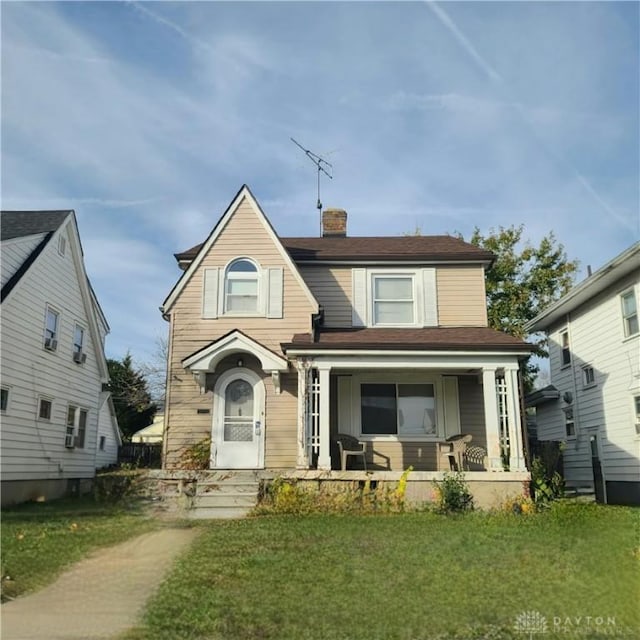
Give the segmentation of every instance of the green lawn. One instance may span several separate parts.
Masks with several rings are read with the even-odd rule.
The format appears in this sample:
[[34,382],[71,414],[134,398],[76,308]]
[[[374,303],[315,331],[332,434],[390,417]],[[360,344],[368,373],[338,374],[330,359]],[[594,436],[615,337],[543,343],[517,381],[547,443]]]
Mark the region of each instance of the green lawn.
[[[148,607],[143,626],[126,635],[127,640],[233,639],[406,640],[441,638],[578,638],[640,637],[638,606],[639,586],[638,509],[569,504],[556,506],[551,511],[527,516],[474,514],[449,517],[426,513],[385,516],[278,516],[206,523],[201,538],[180,561]],[[534,618],[521,619],[521,630],[516,629],[517,618],[528,611]],[[533,624],[547,623],[546,634]]]
[[136,512],[113,506],[100,505],[88,499],[66,499],[43,503],[31,503],[2,511],[1,545],[2,557],[2,599],[11,598],[49,583],[68,565],[81,559],[91,550],[117,543],[157,527],[158,523]]

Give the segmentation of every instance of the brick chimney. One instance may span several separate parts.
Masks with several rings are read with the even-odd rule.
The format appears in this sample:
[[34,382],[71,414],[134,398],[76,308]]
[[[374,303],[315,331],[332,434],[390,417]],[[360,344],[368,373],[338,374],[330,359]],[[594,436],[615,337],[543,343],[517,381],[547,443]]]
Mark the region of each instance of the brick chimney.
[[346,237],[347,213],[344,209],[329,208],[331,209],[325,209],[322,214],[322,237]]

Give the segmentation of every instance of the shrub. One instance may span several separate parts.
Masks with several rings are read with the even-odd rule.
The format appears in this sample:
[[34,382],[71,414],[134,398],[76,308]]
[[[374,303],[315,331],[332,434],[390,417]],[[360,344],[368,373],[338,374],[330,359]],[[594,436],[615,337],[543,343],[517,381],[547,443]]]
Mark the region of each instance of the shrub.
[[395,487],[379,482],[367,480],[363,481],[332,483],[320,483],[282,478],[275,479],[262,488],[259,504],[253,512],[258,515],[275,514],[293,514],[297,515],[317,513],[396,513],[405,511],[405,499],[408,475],[413,470],[410,466],[403,474]]
[[186,470],[205,470],[209,468],[211,448],[211,437],[207,437],[199,442],[187,447],[181,454],[179,458],[179,468]]
[[540,506],[545,505],[558,498],[562,497],[564,490],[564,478],[556,471],[551,472],[542,458],[536,456],[533,460],[531,468],[531,496],[536,505]]
[[473,498],[468,486],[464,480],[464,474],[461,472],[456,472],[452,474],[446,472],[441,481],[434,481],[435,490],[434,492],[437,505],[437,510],[443,513],[462,512],[474,509]]

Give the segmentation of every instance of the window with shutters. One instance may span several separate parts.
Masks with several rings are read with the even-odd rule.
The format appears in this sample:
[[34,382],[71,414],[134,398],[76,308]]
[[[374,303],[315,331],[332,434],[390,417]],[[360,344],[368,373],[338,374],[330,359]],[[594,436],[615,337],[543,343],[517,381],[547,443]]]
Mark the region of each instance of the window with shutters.
[[224,316],[236,316],[276,318],[283,318],[284,272],[283,267],[273,267],[261,268],[259,264],[250,258],[242,257],[232,261],[225,267],[206,267],[203,272],[203,283],[202,318],[213,319]]
[[258,313],[259,285],[258,269],[255,264],[247,259],[242,258],[234,261],[227,267],[225,275],[224,300],[224,313],[243,314],[254,314]]
[[434,268],[391,270],[382,271],[356,268],[352,272],[353,309],[352,318],[352,326],[383,327],[419,327],[438,326],[437,310],[436,273]]

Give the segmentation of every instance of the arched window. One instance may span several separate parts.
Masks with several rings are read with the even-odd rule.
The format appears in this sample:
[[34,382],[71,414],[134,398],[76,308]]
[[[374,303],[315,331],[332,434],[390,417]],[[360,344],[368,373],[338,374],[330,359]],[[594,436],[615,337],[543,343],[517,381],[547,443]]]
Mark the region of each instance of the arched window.
[[230,313],[256,313],[258,310],[258,269],[249,259],[238,259],[231,263],[227,268],[225,275],[225,312]]

